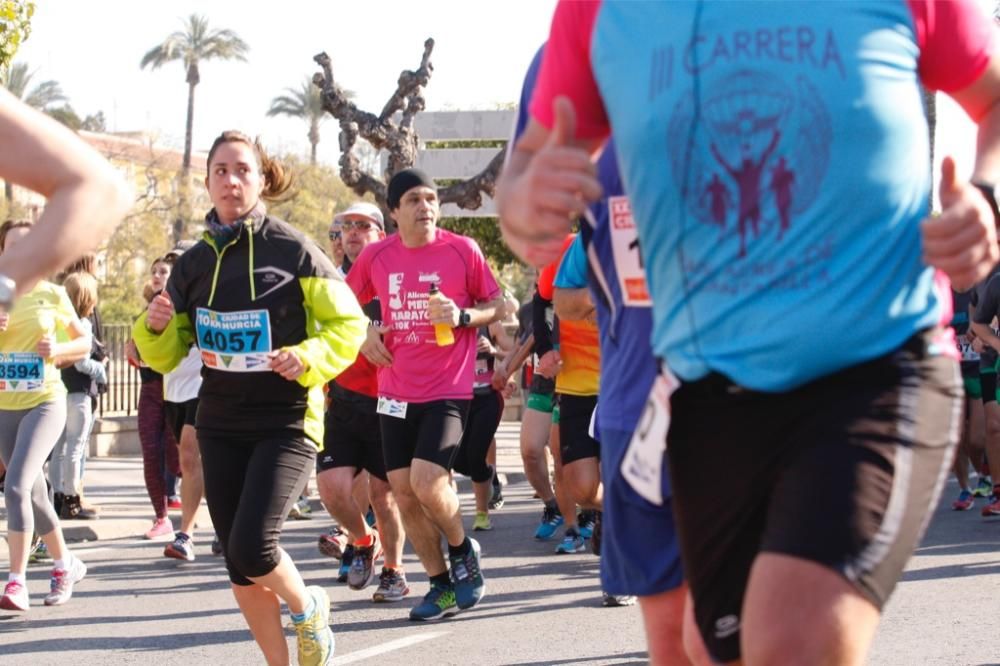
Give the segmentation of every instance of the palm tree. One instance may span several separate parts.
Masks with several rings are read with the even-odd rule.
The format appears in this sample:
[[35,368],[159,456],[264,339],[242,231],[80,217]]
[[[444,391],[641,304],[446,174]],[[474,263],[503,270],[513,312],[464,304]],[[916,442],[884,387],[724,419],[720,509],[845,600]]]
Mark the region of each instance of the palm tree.
[[270,117],[281,115],[302,119],[309,124],[308,139],[311,145],[311,164],[316,165],[316,151],[320,138],[319,126],[325,118],[325,112],[322,105],[321,91],[312,81],[311,77],[306,77],[300,89],[286,88],[286,94],[278,96],[272,99],[270,107],[266,115]]
[[[18,99],[32,107],[45,112],[51,112],[54,104],[68,101],[59,83],[53,80],[43,81],[32,87],[32,81],[36,72],[30,72],[27,63],[14,63],[8,69],[0,71],[0,84]],[[13,198],[13,189],[11,184],[5,180],[4,191],[6,201],[11,202]]]
[[190,171],[191,159],[195,88],[200,81],[200,62],[212,60],[237,60],[245,62],[250,48],[235,32],[225,29],[210,29],[207,19],[203,16],[193,14],[183,21],[183,29],[172,33],[160,44],[149,50],[143,57],[140,64],[141,68],[149,67],[154,70],[167,63],[177,60],[182,61],[186,71],[186,81],[188,85],[188,100],[182,175],[186,179]]

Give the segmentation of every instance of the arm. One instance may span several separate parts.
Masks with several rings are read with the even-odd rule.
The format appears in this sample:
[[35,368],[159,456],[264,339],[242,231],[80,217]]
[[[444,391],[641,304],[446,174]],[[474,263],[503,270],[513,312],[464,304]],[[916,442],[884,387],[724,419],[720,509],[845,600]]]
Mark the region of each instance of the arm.
[[[194,326],[186,313],[174,314],[170,299],[165,293],[161,293],[150,304],[150,308],[137,319],[132,330],[133,339],[139,353],[150,368],[164,374],[176,368],[187,355],[195,339]],[[161,307],[169,307],[170,315],[165,324],[157,330],[161,323],[160,316],[155,309]],[[153,324],[147,325],[151,317]]]
[[88,356],[91,350],[92,340],[90,334],[78,319],[73,319],[66,325],[66,330],[69,340],[65,342],[56,342],[54,336],[48,335],[42,337],[37,346],[37,351],[43,358],[50,359],[58,367],[66,367]]
[[307,317],[306,325],[309,337],[301,343],[281,350],[293,353],[298,357],[304,369],[295,379],[299,384],[309,387],[324,383],[338,375],[356,360],[360,347],[365,340],[368,321],[352,291],[341,278],[308,277],[300,278]]
[[19,293],[25,293],[42,277],[56,272],[84,253],[95,249],[110,234],[132,205],[133,199],[130,189],[109,163],[76,135],[55,121],[17,101],[6,91],[0,90],[0,177],[37,192],[47,198],[44,211],[35,226],[19,245],[16,251],[0,256],[0,274],[8,276],[16,282]]
[[1000,338],[996,335],[988,324],[981,324],[973,321],[969,327],[974,331],[977,338],[987,345],[995,350],[1000,351]]
[[562,319],[569,320],[592,320],[595,313],[595,307],[590,297],[589,288],[561,288],[557,287],[554,291],[554,297],[553,302],[556,314]]

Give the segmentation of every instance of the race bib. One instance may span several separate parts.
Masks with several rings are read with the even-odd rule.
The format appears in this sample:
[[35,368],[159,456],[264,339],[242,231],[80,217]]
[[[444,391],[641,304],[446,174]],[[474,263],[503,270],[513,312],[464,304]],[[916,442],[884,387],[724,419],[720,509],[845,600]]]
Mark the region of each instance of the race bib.
[[23,352],[21,353],[8,353],[0,354],[0,391],[7,392],[35,392],[42,391],[44,387],[44,361],[39,354],[31,352]]
[[644,410],[621,464],[621,470],[624,478],[638,494],[653,504],[663,505],[662,486],[663,461],[666,448],[666,440],[670,422],[670,396],[679,386],[678,380],[667,371],[663,371],[655,380]]
[[652,303],[648,288],[640,250],[638,235],[628,196],[613,196],[608,199],[610,218],[610,226],[613,255],[623,301],[626,306],[637,307],[651,307]]
[[255,310],[219,313],[204,307],[196,310],[196,333],[203,363],[208,367],[226,372],[269,372],[269,354],[271,350],[271,330],[268,310]]
[[408,403],[385,397],[378,397],[377,413],[400,419],[405,419]]
[[958,339],[958,346],[961,356],[961,360],[966,361],[980,361],[980,354],[973,349],[971,344],[963,337]]

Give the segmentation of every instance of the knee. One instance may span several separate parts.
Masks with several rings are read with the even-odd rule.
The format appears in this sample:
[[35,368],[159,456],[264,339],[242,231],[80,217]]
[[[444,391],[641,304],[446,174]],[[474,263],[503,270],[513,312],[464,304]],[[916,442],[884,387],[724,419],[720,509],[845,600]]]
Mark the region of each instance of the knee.
[[425,507],[439,502],[443,493],[448,484],[448,473],[442,468],[431,470],[419,470],[415,467],[411,473],[411,481],[410,485],[417,500]]
[[378,478],[373,475],[370,480],[369,491],[372,504],[377,508],[387,509],[392,507],[395,503],[394,494],[389,483]]
[[227,558],[236,572],[248,578],[255,578],[264,576],[271,572],[277,565],[280,559],[280,554],[276,540],[265,538],[260,534],[234,528],[229,537],[226,550]]
[[328,470],[320,473],[316,478],[318,490],[324,503],[332,504],[336,506],[342,506],[352,501],[352,480],[337,474],[332,470]]

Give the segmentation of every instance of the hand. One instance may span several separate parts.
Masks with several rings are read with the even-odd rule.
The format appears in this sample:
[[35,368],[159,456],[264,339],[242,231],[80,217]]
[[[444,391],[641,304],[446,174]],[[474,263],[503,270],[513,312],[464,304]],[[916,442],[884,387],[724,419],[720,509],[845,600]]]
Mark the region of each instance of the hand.
[[979,190],[969,183],[957,179],[955,161],[950,157],[945,157],[942,163],[941,173],[940,196],[942,211],[941,215],[923,220],[921,224],[924,262],[944,272],[950,279],[954,290],[965,291],[983,279],[1000,259],[1000,249],[997,245],[996,221],[989,205]]
[[978,353],[982,353],[986,347],[986,346],[982,339],[977,337],[971,341],[971,346],[974,351]]
[[553,349],[547,352],[539,359],[539,363],[536,371],[540,376],[551,379],[555,378],[561,368],[562,364],[561,357],[558,351]]
[[372,364],[378,367],[390,367],[394,359],[382,340],[382,336],[390,331],[392,327],[372,324],[368,328],[366,340],[361,346],[359,353],[369,360]]
[[428,317],[432,324],[446,324],[452,328],[456,328],[458,326],[461,309],[451,300],[442,293],[436,298],[429,299],[428,304]]
[[138,353],[134,340],[130,339],[125,343],[125,354],[127,362],[133,367],[138,368],[141,366],[141,362]]
[[503,390],[508,382],[508,376],[505,369],[496,369],[490,384],[494,390],[501,391]]
[[0,332],[6,331],[9,321],[9,313],[5,312],[0,313]]
[[495,349],[489,339],[484,336],[477,336],[477,354],[487,354],[492,355],[495,353]]
[[516,381],[510,379],[505,385],[501,391],[503,396],[505,400],[509,400],[516,392],[518,387]]
[[304,364],[295,351],[287,349],[269,352],[269,366],[271,370],[277,373],[287,380],[292,381],[296,380],[305,372],[306,368]]
[[167,293],[163,291],[152,299],[149,304],[147,311],[146,326],[152,331],[156,333],[161,333],[167,326],[174,315],[174,309],[172,301]]
[[498,186],[497,200],[503,237],[515,254],[531,265],[540,268],[560,258],[563,240],[570,231],[572,223],[580,217],[590,204],[602,197],[602,188],[596,177],[596,169],[587,151],[574,145],[576,118],[575,110],[568,98],[560,96],[553,101],[554,123],[547,140],[530,158],[522,172],[502,178]]
[[55,356],[55,350],[57,342],[54,336],[49,334],[42,337],[37,344],[36,349],[40,356],[45,359],[49,359]]

